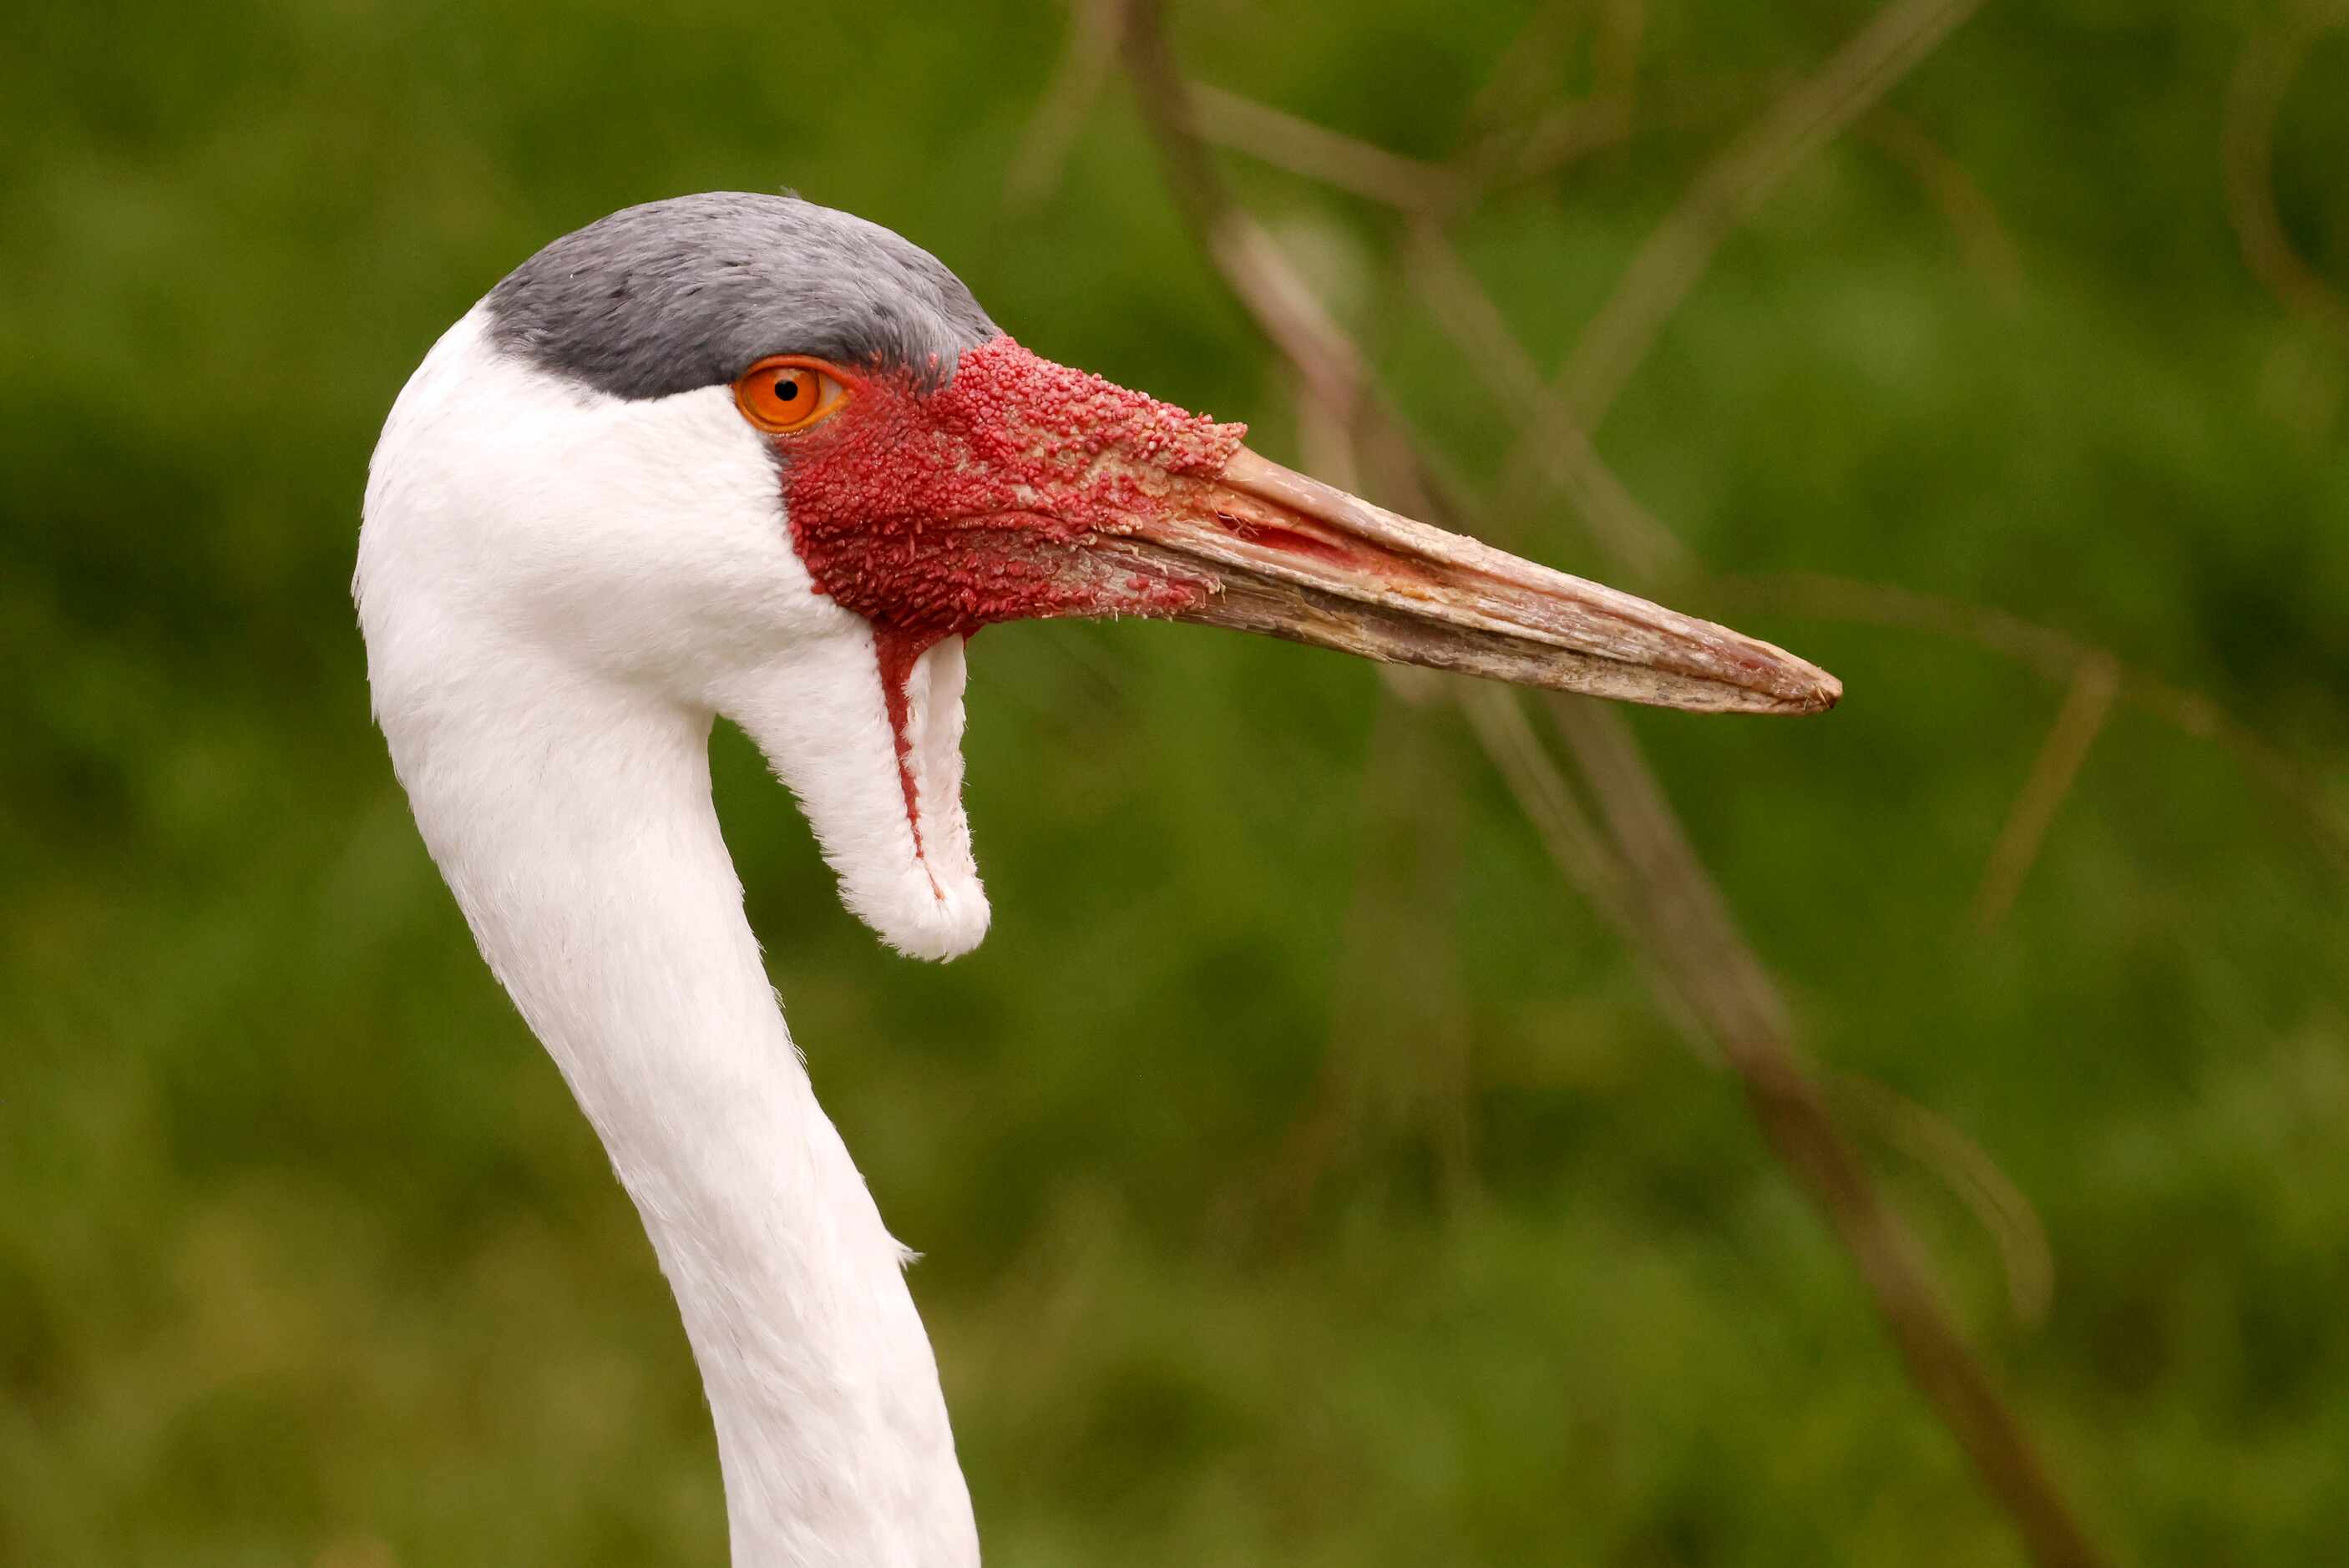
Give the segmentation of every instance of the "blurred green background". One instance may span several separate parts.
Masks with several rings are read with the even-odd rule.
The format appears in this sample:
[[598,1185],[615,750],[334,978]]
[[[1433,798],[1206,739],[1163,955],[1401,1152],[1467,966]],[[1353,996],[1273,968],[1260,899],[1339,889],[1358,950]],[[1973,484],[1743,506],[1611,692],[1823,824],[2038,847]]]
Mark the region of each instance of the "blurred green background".
[[[720,1563],[724,1514],[706,1410],[663,1281],[592,1135],[483,968],[416,837],[371,725],[347,590],[364,464],[389,400],[436,334],[540,242],[623,204],[695,189],[790,187],[891,225],[937,253],[1033,348],[1231,418],[1296,457],[1288,386],[1178,223],[1122,82],[1035,130],[1068,31],[1057,6],[221,3],[26,5],[0,17],[0,1562],[15,1565]],[[2323,304],[2349,287],[2349,35],[2265,0],[1989,5],[1733,233],[1599,434],[1629,490],[1717,573],[1826,573],[2002,610],[2208,696],[2273,749],[2264,762],[2125,701],[2111,713],[2002,919],[1972,918],[1987,860],[2065,696],[2062,680],[1976,645],[1704,578],[1647,585],[1817,658],[1851,691],[1824,720],[1631,719],[1823,1064],[1961,1129],[2027,1198],[2054,1264],[2043,1313],[1902,1112],[1852,1122],[2091,1528],[2127,1562],[2187,1565],[2331,1562],[2349,1537],[2349,930],[2339,826],[2349,799],[2349,335]],[[909,1243],[993,1563],[2016,1563],[2019,1549],[1902,1375],[1851,1271],[1761,1142],[1733,1081],[1684,1046],[1629,953],[1565,888],[1456,716],[1397,707],[1366,668],[1266,642],[1133,625],[1002,627],[974,647],[968,798],[998,915],[979,953],[943,969],[894,959],[841,909],[798,815],[738,734],[718,739],[719,805],[796,1037],[896,1233]],[[1861,1],[1617,0],[1257,7],[1195,0],[1174,18],[1190,67],[1219,86],[1426,160],[1580,98],[1628,102],[1624,133],[1463,217],[1455,242],[1540,362],[1554,365],[1700,169],[1872,15]],[[1474,487],[1497,472],[1513,427],[1397,272],[1390,212],[1234,157],[1238,188],[1369,340],[1392,394]],[[2315,290],[2273,294],[2246,262],[2227,181],[2230,91],[2297,36],[2269,148],[2276,219]],[[1532,553],[1603,571],[1569,510],[1514,520]]]

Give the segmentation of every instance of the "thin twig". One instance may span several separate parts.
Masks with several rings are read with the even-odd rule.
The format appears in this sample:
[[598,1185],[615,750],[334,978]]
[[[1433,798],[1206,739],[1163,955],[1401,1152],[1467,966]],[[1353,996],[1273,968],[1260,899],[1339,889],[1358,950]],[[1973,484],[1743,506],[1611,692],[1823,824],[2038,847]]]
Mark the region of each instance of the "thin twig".
[[[2044,1235],[2018,1190],[1971,1144],[1972,1159],[1935,1158],[1964,1142],[1962,1133],[1905,1099],[1909,1113],[1897,1119],[1866,1101],[1870,1116],[1913,1157],[1937,1170],[1998,1240],[2018,1318],[2030,1323],[2044,1313]],[[1422,215],[1406,231],[1405,254],[1423,302],[1459,342],[1503,406],[1516,410],[1554,397],[1524,348],[1453,249],[1437,217]],[[1865,133],[1908,166],[1942,208],[1978,266],[2009,295],[2019,285],[2020,262],[1997,212],[1964,170],[1910,121],[1880,106],[1861,122]],[[1585,440],[1557,454],[1558,463],[1577,462],[1582,473],[1552,475],[1598,528],[1602,544],[1628,569],[1648,574],[1679,568],[1688,558],[1677,541],[1631,498]],[[2207,701],[2130,671],[2135,694],[2144,705],[2193,734],[2247,746],[2254,769],[2280,776],[2297,802],[2322,801],[2318,792],[2254,737],[2232,734]],[[2119,669],[2112,655],[1996,612],[1950,606],[1951,618],[1969,614],[1996,629],[1984,642],[1998,651],[2021,652],[2044,666],[2064,663],[2090,673]],[[1269,160],[1309,175],[1310,165],[1268,143],[1262,150]],[[1323,469],[1350,454],[1327,440],[1309,464]],[[2026,866],[2033,854],[2009,847],[1996,863]],[[1566,836],[1553,815],[1543,830],[1547,842],[1560,843]],[[2013,894],[1997,892],[1993,882],[1985,909],[2000,909]],[[1503,733],[1485,714],[1485,738],[1495,746]],[[1397,685],[1420,673],[1398,669],[1385,673]],[[1914,1131],[1927,1121],[1937,1130],[1930,1139]],[[1313,402],[1300,404],[1300,417],[1310,423]],[[1358,152],[1377,150],[1339,136]],[[2052,799],[2045,785],[2029,798]],[[1996,1202],[1982,1196],[1992,1190],[2005,1196]],[[2012,882],[2021,880],[2012,869],[2000,874]],[[2011,847],[2025,842],[2010,830]]]
[[[1545,408],[1557,398],[1528,353],[1437,224],[1424,220],[1411,226],[1403,256],[1430,314],[1468,351],[1464,359],[1484,376],[1499,402],[1507,409]],[[1549,423],[1561,438],[1537,449],[1547,476],[1568,498],[1617,562],[1641,578],[1651,579],[1686,570],[1691,559],[1682,542],[1632,496],[1568,410],[1549,407]],[[1506,527],[1496,542],[1509,542]]]
[[1582,0],[1542,0],[1496,57],[1485,81],[1472,97],[1464,118],[1464,129],[1473,134],[1516,118],[1523,103],[1544,96],[1541,71],[1566,48],[1570,32],[1585,9]]
[[[1714,995],[1713,1016],[1758,1020],[1774,1037],[1791,1037],[1784,1002],[1767,972],[1740,934],[1725,901],[1702,864],[1617,710],[1588,699],[1557,696],[1548,704],[1615,835],[1619,860],[1659,932],[1660,944],[1693,960],[1673,981],[1682,989]],[[1998,1246],[2017,1319],[2034,1324],[2044,1315],[2053,1269],[2043,1227],[2027,1198],[1979,1147],[1945,1119],[1886,1086],[1848,1075],[1837,1075],[1833,1083],[1888,1140],[1938,1175],[1979,1219]]]
[[1776,991],[1682,832],[1619,715],[1588,701],[1557,697],[1549,707],[1591,783],[1608,830],[1636,873],[1626,882],[1639,900],[1632,935],[1651,948],[1734,1070],[1768,1142],[1806,1189],[1862,1275],[1914,1381],[1948,1425],[2043,1568],[2082,1568],[2105,1562],[2061,1497],[2019,1421],[1955,1326],[1915,1243],[1835,1124],[1818,1083],[1804,1067],[1781,1023]]
[[1878,1081],[1844,1072],[1831,1076],[1829,1087],[1838,1100],[1856,1110],[1883,1139],[1939,1176],[1990,1234],[1999,1251],[2013,1316],[2025,1327],[2036,1327],[2044,1322],[2054,1294],[2054,1260],[2044,1226],[2026,1196],[1980,1146],[1949,1120]]
[[1594,96],[1548,108],[1528,125],[1492,133],[1472,146],[1458,160],[1469,170],[1479,195],[1491,195],[1547,181],[1581,160],[1628,140],[1634,126],[1634,104],[1628,96]]
[[1544,382],[1541,373],[1444,236],[1441,215],[1452,209],[1462,186],[1451,170],[1413,160],[1219,88],[1187,81],[1184,89],[1204,139],[1296,174],[1387,203],[1412,215],[1405,255],[1438,322],[1472,348],[1467,360],[1483,373],[1504,406],[1547,407],[1557,438],[1535,449],[1546,478],[1561,490],[1619,561],[1641,578],[1651,579],[1686,567],[1685,549],[1630,494]]
[[1646,33],[1647,9],[1645,0],[1604,0],[1600,6],[1593,48],[1592,71],[1597,96],[1618,96],[1628,101],[1635,91],[1640,56]]
[[[1456,874],[1459,797],[1450,734],[1437,727],[1441,714],[1383,694],[1363,775],[1355,892],[1345,922],[1346,975],[1315,1087],[1267,1171],[1249,1171],[1238,1180],[1252,1196],[1247,1206],[1285,1240],[1302,1223],[1322,1182],[1369,1131],[1384,1135],[1407,1118],[1418,1124],[1448,1201],[1470,1197],[1475,1188],[1472,1040],[1449,919]],[[1415,1071],[1412,1082],[1396,1083],[1398,1061]]]
[[[1388,665],[1384,684],[1364,776],[1362,852],[1347,923],[1349,952],[1376,947],[1365,967],[1381,976],[1399,965],[1420,975],[1417,985],[1402,988],[1435,1003],[1409,1023],[1423,1071],[1427,1129],[1446,1192],[1456,1198],[1474,1191],[1474,1119],[1465,1023],[1452,943],[1427,923],[1447,901],[1440,891],[1449,856],[1425,841],[1448,845],[1455,830],[1458,795],[1445,748],[1436,745],[1425,698],[1444,695],[1442,678],[1429,671]],[[1268,1174],[1250,1176],[1251,1209],[1284,1235],[1300,1226],[1323,1180],[1360,1138],[1371,1108],[1375,1037],[1394,1032],[1382,1013],[1366,1028],[1360,1002],[1341,1011],[1308,1103],[1288,1131]],[[1300,391],[1296,395],[1299,447],[1309,469],[1348,490],[1360,490],[1350,437]]]
[[2010,911],[2040,851],[2061,803],[2072,789],[2092,745],[2108,716],[2121,680],[2116,662],[2100,655],[2085,657],[2023,789],[2019,791],[1986,863],[1971,914],[1977,931],[1993,932]]
[[1068,39],[1052,77],[1031,116],[1009,168],[1005,184],[1005,205],[1014,212],[1036,207],[1059,186],[1068,158],[1088,114],[1105,88],[1117,57],[1117,33],[1123,13],[1117,0],[1071,0]]
[[1658,949],[1680,961],[1678,983],[1685,992],[1699,993],[1700,1010],[1718,1022],[1734,1022],[1733,1032],[1775,1041],[1791,1037],[1792,1024],[1783,997],[1758,956],[1745,942],[1724,899],[1698,857],[1619,711],[1591,699],[1553,695],[1545,705],[1575,758],[1608,827]]
[[1238,95],[1202,84],[1191,84],[1189,91],[1201,135],[1210,142],[1355,194],[1407,211],[1439,211],[1452,202],[1462,181],[1449,168],[1404,156]]
[[2002,304],[2013,308],[2022,297],[2023,273],[2020,249],[1991,198],[1959,160],[1951,155],[1916,120],[1879,104],[1858,121],[1857,133],[1895,160],[1913,177],[1943,214],[1971,266],[1991,284]]
[[1585,98],[1547,107],[1523,124],[1506,126],[1483,133],[1450,161],[1467,175],[1472,195],[1478,199],[1500,198],[1549,180],[1582,160],[1629,141],[1636,131],[1700,134],[1741,118],[1743,107],[1769,89],[1774,80],[1757,74],[1724,74],[1678,79],[1633,98],[1629,91],[1602,88]]
[[1814,616],[1948,636],[2027,664],[2053,680],[2068,683],[2087,658],[2109,659],[2119,673],[2118,700],[2150,715],[2186,735],[2223,746],[2302,816],[2323,850],[2344,867],[2349,867],[2349,821],[2321,784],[2276,748],[2208,697],[2114,658],[2110,651],[1995,608],[1939,598],[1883,583],[1864,583],[1816,573],[1710,579],[1707,590],[1774,613]]
[[1567,401],[1591,427],[1612,403],[1668,317],[1687,296],[1727,234],[1764,202],[1792,172],[1892,87],[1976,9],[1982,0],[1901,0],[1887,6],[1816,72],[1782,96],[1768,113],[1699,177],[1686,198],[1659,227],[1578,341],[1560,379]]
[[[1799,81],[1700,175],[1686,195],[1645,242],[1614,292],[1589,321],[1557,378],[1562,405],[1584,431],[1594,432],[1670,317],[1692,292],[1723,240],[1807,158],[1876,101],[1980,5],[1982,0],[1898,0],[1881,10],[1816,72]],[[1528,509],[1538,476],[1533,453],[1559,440],[1556,415],[1520,438],[1497,492],[1504,516]]]
[[[1630,931],[1635,916],[1634,896],[1624,868],[1547,752],[1515,692],[1486,683],[1461,683],[1457,697],[1487,758],[1498,771],[1541,841],[1553,864],[1568,885],[1619,932]],[[1647,944],[1634,943],[1628,947],[1665,1017],[1700,1057],[1715,1066],[1723,1064],[1723,1055],[1704,1019],[1698,1016]]]
[[[1697,960],[1661,977],[1671,1011],[1712,1062],[1723,1060],[1707,1024],[1691,1021],[1692,993],[1712,996],[1711,1016],[1758,1019],[1778,1038],[1787,1034],[1783,1000],[1757,957],[1746,947],[1717,888],[1705,872],[1618,714],[1602,705],[1578,698],[1555,697],[1551,705],[1619,840],[1610,855],[1547,761],[1513,695],[1499,687],[1478,686],[1463,693],[1464,702],[1520,799],[1532,802],[1539,833],[1564,872],[1622,923],[1640,905],[1659,928],[1660,944]],[[2015,1317],[2028,1326],[2043,1321],[2052,1295],[2053,1263],[2044,1227],[2029,1200],[1978,1145],[1945,1119],[1886,1086],[1854,1075],[1836,1074],[1830,1086],[1886,1139],[1940,1179],[1983,1226],[1998,1248]]]
[[[2090,1568],[2104,1562],[2053,1486],[2033,1447],[1933,1291],[1913,1244],[1834,1125],[1818,1086],[1803,1068],[1780,1024],[1773,989],[1673,821],[1620,723],[1560,714],[1608,826],[1603,836],[1526,727],[1515,695],[1481,687],[1468,702],[1472,721],[1569,877],[1617,925],[1733,1068],[1764,1135],[1851,1256],[1916,1383],[1971,1458],[2042,1568]],[[1241,238],[1260,231],[1232,204],[1197,139],[1184,82],[1170,54],[1157,0],[1128,0],[1126,63],[1177,200],[1230,285],[1314,394],[1334,387],[1343,398],[1330,417],[1346,430],[1377,426],[1365,455],[1399,470],[1423,505],[1433,497],[1404,432],[1364,390],[1371,382],[1361,353],[1325,311],[1299,309],[1311,295],[1277,248]]]
[[2247,266],[2281,304],[2349,346],[2349,302],[2297,253],[2284,229],[2276,206],[2272,178],[2272,142],[2282,104],[2312,45],[2324,31],[2349,20],[2349,6],[2337,4],[2305,8],[2289,20],[2258,29],[2245,48],[2230,82],[2224,130],[2227,206]]
[[[1829,1081],[1837,1097],[1854,1107],[1880,1136],[1940,1177],[1989,1233],[2000,1253],[2012,1309],[2019,1322],[2033,1326],[2044,1320],[2053,1293],[2053,1262],[2044,1226],[2029,1200],[1975,1142],[1945,1119],[1879,1082],[1851,1074],[1835,1074]],[[1464,691],[1461,699],[1486,750],[1501,769],[1562,875],[1619,924],[1632,916],[1624,865],[1616,860],[1545,752],[1512,693],[1481,685]],[[1659,994],[1671,1016],[1710,1061],[1723,1062],[1706,1024],[1693,1017],[1678,977],[1658,975]],[[1744,1004],[1770,1013],[1779,1009],[1775,990],[1757,966],[1732,964],[1744,973],[1731,983],[1746,992]],[[1614,791],[1619,804],[1635,801],[1647,792],[1636,787]],[[1717,905],[1718,897],[1705,883],[1697,899]],[[1656,820],[1644,803],[1631,807],[1634,814]]]
[[[1477,368],[1524,431],[1547,435],[1528,449],[1622,569],[1642,579],[1682,570],[1689,559],[1684,546],[1621,485],[1557,390],[1540,383],[1527,354],[1433,222],[1420,222],[1411,229],[1406,253],[1431,314],[1468,351],[1464,359]],[[2137,672],[2128,672],[2131,698],[2198,738],[2216,737],[2232,747],[2304,811],[2336,853],[2349,858],[2349,830],[2318,789],[2257,736],[2230,720],[2206,699]],[[1868,118],[1872,132],[1917,169],[1980,255],[1979,263],[2011,288],[2020,274],[2013,246],[1993,210],[1961,168],[1906,119],[1880,108]],[[2042,666],[2077,670],[2085,659],[2110,662],[2110,655],[1997,611],[1927,602],[1900,591],[1837,583],[1841,600],[1869,594],[1878,599],[1874,618],[1899,624],[1971,624],[1975,639],[2002,651],[2024,653]],[[1499,537],[1506,538],[1513,511],[1496,508]],[[1805,585],[1819,591],[1831,580],[1812,577]]]

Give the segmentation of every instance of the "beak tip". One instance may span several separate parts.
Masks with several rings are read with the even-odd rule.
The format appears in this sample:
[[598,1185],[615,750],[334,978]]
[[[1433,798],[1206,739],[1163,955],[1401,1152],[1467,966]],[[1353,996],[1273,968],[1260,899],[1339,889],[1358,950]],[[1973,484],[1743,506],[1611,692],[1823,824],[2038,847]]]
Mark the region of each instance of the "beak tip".
[[1843,684],[1837,677],[1805,661],[1794,660],[1798,666],[1795,680],[1789,683],[1793,689],[1785,692],[1785,706],[1780,711],[1798,716],[1811,716],[1833,710],[1844,696]]
[[1714,626],[1713,630],[1742,645],[1748,656],[1745,685],[1749,692],[1764,699],[1763,712],[1804,717],[1827,712],[1839,705],[1845,694],[1842,681],[1820,666],[1781,647]]

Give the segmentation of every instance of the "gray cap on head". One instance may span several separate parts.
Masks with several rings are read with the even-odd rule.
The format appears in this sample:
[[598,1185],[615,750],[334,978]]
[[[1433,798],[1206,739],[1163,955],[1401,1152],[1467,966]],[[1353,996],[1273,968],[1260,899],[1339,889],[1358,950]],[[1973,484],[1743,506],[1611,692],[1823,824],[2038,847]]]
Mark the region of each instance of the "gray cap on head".
[[963,284],[937,260],[892,232],[857,217],[787,196],[714,191],[626,208],[550,243],[502,281],[486,298],[494,339],[548,370],[623,398],[652,398],[728,382],[765,355],[796,352],[855,366],[878,363],[943,379],[962,351],[999,333]]

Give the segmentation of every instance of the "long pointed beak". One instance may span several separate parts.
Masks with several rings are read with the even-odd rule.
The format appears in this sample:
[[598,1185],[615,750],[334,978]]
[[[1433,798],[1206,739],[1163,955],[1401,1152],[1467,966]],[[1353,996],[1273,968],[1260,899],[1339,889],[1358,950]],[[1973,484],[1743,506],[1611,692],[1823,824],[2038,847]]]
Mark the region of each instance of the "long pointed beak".
[[1829,709],[1841,698],[1841,683],[1823,670],[1775,646],[1390,511],[1239,448],[1215,479],[1183,478],[1134,533],[1096,546],[1209,579],[1216,589],[1177,618],[1288,638],[1382,661],[1463,672],[1527,686],[1694,711],[1804,714]]
[[1842,692],[1834,676],[1772,645],[1399,515],[1266,459],[1240,445],[1244,428],[1213,421],[1044,358],[999,335],[965,351],[941,388],[864,377],[840,414],[799,437],[778,438],[792,542],[820,591],[899,638],[926,644],[997,622],[1056,615],[1163,615],[1272,634],[1376,659],[1470,673],[1525,685],[1701,712],[1811,713],[1835,706]]

